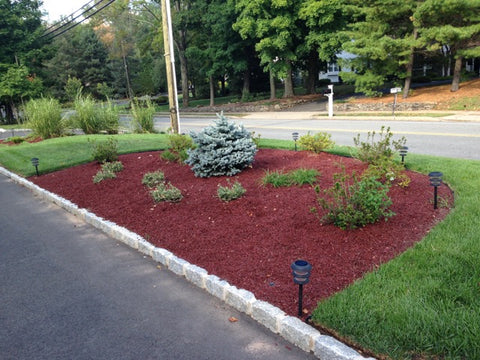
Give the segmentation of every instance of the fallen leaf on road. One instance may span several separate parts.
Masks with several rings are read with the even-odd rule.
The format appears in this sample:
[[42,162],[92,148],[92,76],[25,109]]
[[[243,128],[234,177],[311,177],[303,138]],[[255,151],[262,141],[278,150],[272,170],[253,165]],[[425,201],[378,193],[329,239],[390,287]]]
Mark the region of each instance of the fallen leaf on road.
[[231,316],[228,320],[233,323],[238,321],[238,319],[232,316],[232,318]]

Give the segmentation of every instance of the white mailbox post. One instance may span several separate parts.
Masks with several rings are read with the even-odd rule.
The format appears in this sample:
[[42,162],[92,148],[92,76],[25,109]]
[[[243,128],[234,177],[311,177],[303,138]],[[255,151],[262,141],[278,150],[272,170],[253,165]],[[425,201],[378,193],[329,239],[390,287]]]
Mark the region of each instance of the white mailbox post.
[[333,85],[328,85],[328,90],[324,95],[328,97],[328,115],[330,118],[333,117],[333,93],[334,95],[333,89]]
[[401,92],[402,90],[402,88],[401,87],[397,87],[395,88],[391,88],[390,91],[391,94],[394,94],[394,100],[392,110],[392,116],[396,115],[395,114],[395,109],[397,101],[397,94]]

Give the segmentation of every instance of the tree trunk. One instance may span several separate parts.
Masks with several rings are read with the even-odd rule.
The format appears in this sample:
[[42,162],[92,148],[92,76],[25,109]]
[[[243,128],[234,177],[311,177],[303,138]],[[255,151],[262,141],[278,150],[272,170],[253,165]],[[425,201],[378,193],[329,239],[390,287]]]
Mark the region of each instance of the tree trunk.
[[242,97],[242,101],[247,101],[250,97],[250,80],[251,82],[250,70],[248,67],[244,72],[243,82]]
[[209,77],[210,95],[210,106],[214,106],[215,92],[215,84],[213,75],[210,75]]
[[270,100],[272,100],[276,99],[276,91],[275,76],[272,70],[270,68],[269,73],[270,91]]
[[309,55],[308,60],[308,73],[305,86],[306,92],[308,94],[315,94],[316,92],[316,80],[318,76],[318,57],[316,52],[312,51]]
[[127,86],[127,91],[128,97],[131,101],[133,98],[133,92],[131,86],[128,69],[128,66],[125,54],[123,50],[123,43],[122,46],[122,56],[125,73]]
[[284,93],[283,97],[286,98],[295,96],[294,95],[293,85],[292,74],[292,65],[290,60],[286,60],[286,67],[287,73],[284,84]]
[[463,56],[458,56],[458,57],[455,62],[452,84],[451,85],[451,92],[455,92],[459,90],[459,87],[461,72],[463,60]]
[[5,102],[4,105],[5,114],[6,124],[14,124],[16,123],[14,113],[15,113],[14,108],[13,102]]
[[[408,96],[411,85],[413,71],[414,61],[415,46],[410,47],[410,52],[408,62],[406,66],[406,75],[403,92],[403,97],[405,100]],[[413,38],[414,42],[416,40],[418,36],[418,32],[416,28],[413,31]]]

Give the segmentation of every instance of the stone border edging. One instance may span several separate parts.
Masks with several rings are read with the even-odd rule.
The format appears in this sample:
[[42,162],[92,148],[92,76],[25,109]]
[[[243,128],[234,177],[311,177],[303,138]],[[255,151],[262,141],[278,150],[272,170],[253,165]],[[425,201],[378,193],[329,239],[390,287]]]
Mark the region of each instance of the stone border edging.
[[[184,277],[193,284],[228,304],[237,310],[243,312],[273,332],[307,352],[312,352],[318,358],[322,360],[365,360],[359,353],[331,336],[323,335],[317,330],[296,317],[287,315],[284,311],[262,300],[257,300],[252,292],[238,288],[221,279],[215,275],[208,274],[206,270],[188,262],[176,256],[168,250],[156,247],[137,234],[110,221],[104,219],[51,192],[45,190],[22,177],[0,167],[0,173],[8,177],[18,184],[25,187],[43,199],[57,205],[108,235],[150,257],[176,274]],[[374,358],[368,358],[367,360],[374,360]]]

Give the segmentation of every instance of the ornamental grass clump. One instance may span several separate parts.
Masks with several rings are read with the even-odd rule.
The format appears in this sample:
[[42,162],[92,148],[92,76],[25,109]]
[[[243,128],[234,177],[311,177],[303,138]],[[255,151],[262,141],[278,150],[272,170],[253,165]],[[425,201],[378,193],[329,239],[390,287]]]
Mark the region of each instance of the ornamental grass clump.
[[186,151],[188,152],[188,159],[184,162],[190,166],[196,177],[227,176],[232,176],[238,174],[245,168],[252,164],[257,148],[249,132],[241,125],[237,125],[229,121],[223,114],[217,114],[218,118],[213,126],[209,126],[199,133],[191,133],[191,136],[197,148]]
[[265,171],[265,174],[261,181],[264,186],[269,185],[275,188],[282,187],[289,187],[294,185],[301,186],[308,184],[308,185],[312,185],[318,181],[320,174],[317,169],[304,169],[302,168],[285,173],[282,171]]
[[150,99],[147,99],[144,104],[140,103],[137,98],[132,104],[131,112],[132,118],[132,128],[135,133],[154,133],[154,121],[155,107],[152,103]]
[[24,107],[24,113],[27,123],[26,125],[32,129],[33,133],[45,139],[55,137],[61,136],[65,129],[65,124],[62,118],[61,111],[61,106],[58,100],[51,98],[41,98],[28,101]]

